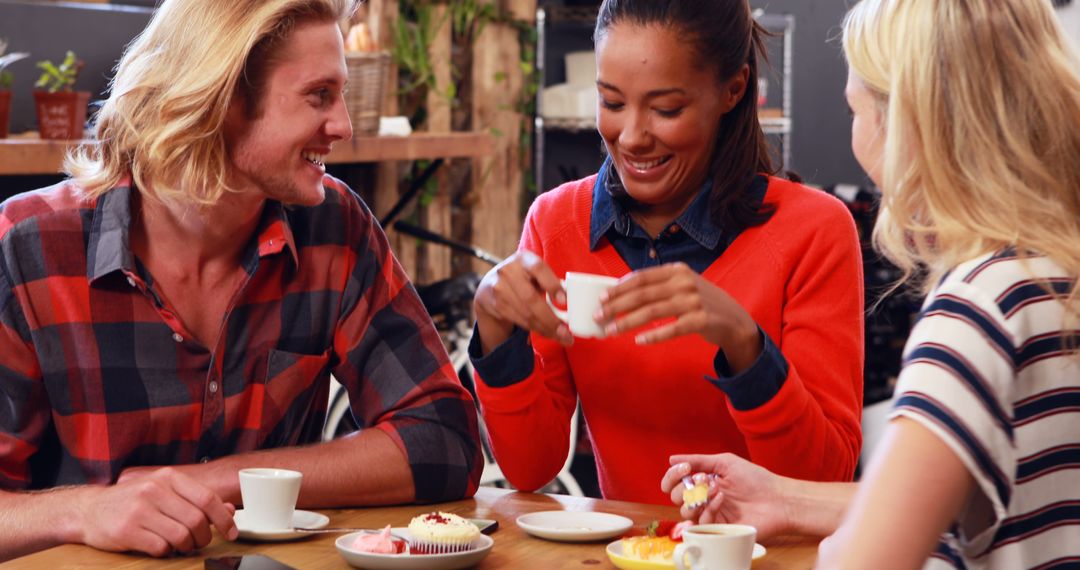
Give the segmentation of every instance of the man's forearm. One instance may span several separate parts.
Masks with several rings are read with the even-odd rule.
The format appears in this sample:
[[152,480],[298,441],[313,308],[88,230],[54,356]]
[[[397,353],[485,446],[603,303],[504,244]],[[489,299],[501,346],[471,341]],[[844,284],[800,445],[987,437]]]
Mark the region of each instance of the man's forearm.
[[78,508],[78,496],[86,489],[74,487],[41,492],[12,492],[0,491],[0,562],[65,543],[78,542],[80,538]]
[[297,470],[304,474],[298,506],[310,508],[409,503],[415,500],[413,477],[407,458],[389,436],[379,429],[366,429],[359,432],[333,441],[301,447],[281,448],[229,456],[208,463],[182,466],[181,470],[212,488],[226,501],[239,504],[241,500],[237,473],[240,469],[252,467],[267,467]]

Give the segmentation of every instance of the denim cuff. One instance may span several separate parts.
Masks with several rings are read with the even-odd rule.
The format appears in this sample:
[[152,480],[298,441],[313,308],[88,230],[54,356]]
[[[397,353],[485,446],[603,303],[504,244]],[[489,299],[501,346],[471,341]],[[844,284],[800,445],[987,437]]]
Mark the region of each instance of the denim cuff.
[[524,380],[532,374],[534,366],[534,357],[529,338],[529,331],[515,326],[510,336],[487,355],[481,355],[482,351],[479,329],[475,324],[468,349],[469,357],[480,378],[487,386],[495,388],[508,387]]
[[714,367],[718,378],[706,378],[712,383],[725,392],[735,409],[739,411],[750,411],[770,401],[781,389],[788,375],[789,367],[787,360],[769,336],[758,327],[762,340],[762,351],[752,365],[739,374],[733,375],[723,350],[718,350],[714,360]]

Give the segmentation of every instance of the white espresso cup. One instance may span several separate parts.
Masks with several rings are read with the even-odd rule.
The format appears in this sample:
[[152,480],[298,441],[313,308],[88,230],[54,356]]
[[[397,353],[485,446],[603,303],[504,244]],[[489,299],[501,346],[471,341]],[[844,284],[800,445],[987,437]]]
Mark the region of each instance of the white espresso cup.
[[691,526],[683,531],[683,543],[676,546],[673,558],[677,570],[750,570],[756,537],[756,530],[754,526],[735,524],[706,524]]
[[619,279],[614,277],[585,273],[567,272],[562,284],[566,293],[567,305],[567,310],[563,311],[554,305],[549,298],[548,302],[555,314],[567,324],[572,334],[579,337],[592,337],[601,338],[606,336],[604,330],[593,318],[600,307],[600,295],[614,285],[618,283]]
[[302,481],[302,473],[297,471],[273,468],[248,468],[239,471],[239,480],[244,512],[245,526],[254,531],[269,531],[289,529],[293,528],[292,520]]

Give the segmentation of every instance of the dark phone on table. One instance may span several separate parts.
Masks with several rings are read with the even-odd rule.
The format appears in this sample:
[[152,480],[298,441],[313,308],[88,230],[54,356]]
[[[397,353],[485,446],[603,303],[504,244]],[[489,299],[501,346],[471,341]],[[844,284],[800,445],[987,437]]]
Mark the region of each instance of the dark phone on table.
[[267,556],[263,555],[240,555],[205,559],[204,569],[208,570],[297,570],[292,567]]
[[483,534],[490,534],[498,529],[498,521],[491,519],[468,519],[475,525],[476,525]]

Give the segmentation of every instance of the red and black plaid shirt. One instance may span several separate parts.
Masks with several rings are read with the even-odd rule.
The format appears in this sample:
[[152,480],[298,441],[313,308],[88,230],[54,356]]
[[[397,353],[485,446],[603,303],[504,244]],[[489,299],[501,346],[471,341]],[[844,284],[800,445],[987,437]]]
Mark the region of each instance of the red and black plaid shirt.
[[330,372],[347,388],[359,425],[384,430],[402,448],[412,468],[418,501],[458,499],[474,492],[482,465],[475,406],[454,372],[435,328],[368,209],[343,183],[326,176],[326,201],[317,207],[287,207],[268,201],[258,230],[242,256],[247,280],[228,308],[218,344],[210,349],[196,342],[129,247],[132,187],[122,185],[93,200],[86,200],[72,181],[18,196],[0,205],[0,489],[32,489],[71,484],[113,482],[126,467],[191,463],[225,455],[318,441],[325,420]]

